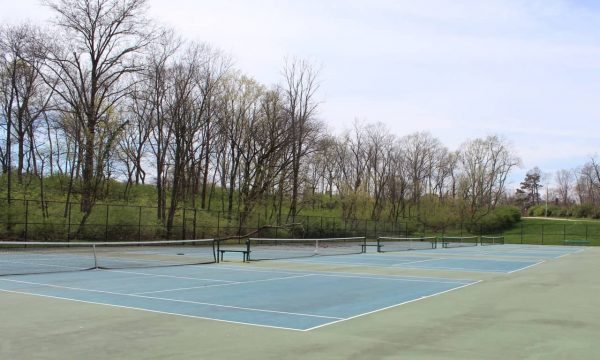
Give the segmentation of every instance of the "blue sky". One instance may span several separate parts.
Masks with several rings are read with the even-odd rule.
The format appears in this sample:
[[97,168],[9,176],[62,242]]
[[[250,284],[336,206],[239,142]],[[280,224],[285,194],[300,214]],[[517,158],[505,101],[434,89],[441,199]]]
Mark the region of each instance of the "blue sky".
[[[581,166],[600,150],[600,1],[545,0],[541,1],[477,0],[430,0],[412,1],[390,0],[267,1],[233,0],[209,1],[179,0],[149,0],[149,14],[161,23],[173,27],[186,38],[208,42],[232,55],[238,68],[267,85],[279,81],[284,57],[306,57],[320,68],[320,116],[334,132],[340,132],[349,127],[354,119],[385,123],[398,137],[417,131],[429,131],[451,149],[456,149],[466,139],[498,134],[509,140],[523,161],[523,167],[512,175],[512,185],[516,186],[527,170],[537,166],[547,173]],[[48,11],[35,0],[0,0],[1,22],[40,21],[49,17]]]

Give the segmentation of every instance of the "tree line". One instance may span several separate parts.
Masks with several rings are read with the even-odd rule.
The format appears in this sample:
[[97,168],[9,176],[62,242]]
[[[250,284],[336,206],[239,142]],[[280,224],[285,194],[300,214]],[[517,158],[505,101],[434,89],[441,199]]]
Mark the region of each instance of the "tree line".
[[13,196],[13,185],[31,177],[39,182],[41,202],[45,201],[44,180],[57,174],[68,181],[67,200],[78,199],[82,213],[89,215],[111,180],[124,181],[129,188],[142,184],[156,185],[157,218],[169,228],[181,203],[204,209],[250,214],[258,208],[269,209],[271,216],[293,220],[307,205],[307,200],[319,196],[340,204],[344,218],[399,219],[412,211],[424,221],[438,208],[449,208],[464,221],[476,222],[507,199],[507,176],[520,162],[505,139],[495,135],[465,141],[458,149],[451,150],[426,131],[396,137],[384,124],[355,122],[352,128],[339,135],[332,134],[319,114],[319,70],[307,60],[293,58],[284,60],[279,84],[265,85],[238,70],[229,55],[208,44],[181,39],[174,31],[155,25],[146,15],[146,0],[50,0],[43,2],[55,15],[52,25],[45,29],[33,24],[3,25],[0,30],[0,160],[8,200]]
[[[576,168],[568,169],[561,169],[553,173],[549,172],[544,172],[538,167],[529,170],[512,200],[516,204],[520,205],[524,210],[533,209],[531,215],[550,215],[600,218],[600,162],[593,156],[588,162]],[[548,212],[546,203],[554,207],[554,214]],[[540,205],[544,205],[543,209],[534,210]]]

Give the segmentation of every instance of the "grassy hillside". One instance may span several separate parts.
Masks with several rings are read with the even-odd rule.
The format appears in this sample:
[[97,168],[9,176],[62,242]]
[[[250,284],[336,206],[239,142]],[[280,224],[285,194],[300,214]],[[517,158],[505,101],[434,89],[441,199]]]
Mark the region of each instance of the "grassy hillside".
[[80,226],[83,215],[79,208],[79,190],[76,186],[72,194],[68,197],[69,178],[53,176],[44,179],[44,202],[40,201],[42,192],[39,180],[34,178],[25,179],[22,184],[13,184],[11,203],[7,199],[6,177],[0,177],[0,237],[7,239],[48,240],[141,240],[146,239],[223,237],[246,234],[266,225],[279,225],[293,222],[299,225],[294,227],[266,229],[261,232],[261,236],[293,236],[316,237],[361,235],[383,231],[390,233],[407,232],[396,228],[400,225],[382,221],[378,222],[367,220],[341,221],[341,207],[337,198],[323,195],[306,196],[301,203],[299,216],[293,221],[287,218],[289,208],[285,202],[279,214],[271,201],[259,204],[253,213],[247,216],[242,226],[235,193],[231,214],[228,210],[227,194],[218,187],[213,190],[209,209],[200,209],[200,200],[188,198],[180,204],[175,214],[174,225],[169,234],[162,221],[158,220],[156,203],[157,193],[154,185],[140,185],[127,187],[123,182],[109,181],[101,191],[98,200],[84,226]]
[[[291,221],[286,218],[288,209],[284,203],[281,213],[283,218],[278,218],[272,203],[262,203],[245,220],[245,224],[240,227],[240,217],[234,202],[233,213],[227,213],[226,194],[219,188],[214,189],[210,209],[199,209],[190,198],[176,212],[173,229],[169,232],[158,218],[156,204],[156,188],[152,185],[142,185],[127,187],[123,182],[111,181],[105,187],[85,226],[80,226],[83,215],[78,206],[79,195],[76,187],[67,205],[68,177],[53,176],[45,179],[44,186],[45,204],[40,201],[42,191],[38,179],[28,178],[13,187],[13,201],[9,204],[6,198],[6,177],[0,177],[0,238],[7,239],[49,240],[126,240],[198,238],[221,237],[247,234],[266,225],[279,225]],[[342,219],[341,201],[336,196],[317,195],[304,197],[300,214],[294,221],[299,226],[265,229],[254,235],[285,237],[311,237],[399,235],[472,235],[504,233],[507,243],[561,244],[568,239],[587,239],[600,246],[600,221],[526,218],[519,221],[519,214],[510,208],[500,208],[495,212],[483,218],[481,223],[474,225],[426,226],[413,219],[402,219],[397,222],[364,220],[369,214],[366,203],[358,213],[363,220],[346,221]]]

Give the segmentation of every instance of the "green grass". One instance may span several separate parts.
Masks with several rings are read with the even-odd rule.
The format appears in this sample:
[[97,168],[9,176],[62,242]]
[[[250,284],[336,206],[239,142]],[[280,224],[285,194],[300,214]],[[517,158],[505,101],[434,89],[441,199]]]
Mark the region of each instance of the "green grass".
[[515,227],[504,233],[506,242],[511,243],[541,244],[562,245],[565,240],[587,240],[591,241],[591,245],[600,245],[600,221],[588,220],[578,220],[580,221],[557,219],[537,219],[523,218]]

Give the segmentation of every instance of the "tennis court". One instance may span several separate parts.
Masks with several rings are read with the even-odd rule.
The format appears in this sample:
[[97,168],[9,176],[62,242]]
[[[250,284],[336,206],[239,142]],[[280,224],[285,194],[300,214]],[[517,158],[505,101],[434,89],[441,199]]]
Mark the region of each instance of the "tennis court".
[[40,274],[0,278],[0,290],[10,292],[139,309],[169,314],[296,330],[308,330],[341,321],[474,284],[474,281],[430,278],[358,275],[295,271],[248,269],[240,267],[207,266],[197,267],[152,268],[141,271],[127,270],[98,270],[52,274]]
[[[220,249],[230,251],[223,262],[217,263],[219,246],[210,240],[141,246],[91,246],[87,244],[51,247],[5,248],[0,257],[0,303],[5,310],[0,330],[4,335],[0,340],[2,358],[105,358],[108,354],[102,349],[110,342],[112,358],[186,358],[193,357],[230,358],[244,354],[244,358],[385,358],[403,355],[413,358],[494,358],[499,353],[504,358],[521,354],[500,345],[509,344],[517,349],[532,341],[541,349],[559,354],[590,354],[590,336],[600,330],[594,319],[598,312],[597,307],[578,300],[600,290],[587,270],[596,262],[597,249],[513,245],[438,247],[422,250],[377,252],[372,243],[351,238],[335,244],[293,243],[302,250],[291,255],[288,248],[264,240],[253,255],[269,260],[243,262],[243,257],[234,251],[245,251],[241,244],[231,244]],[[559,330],[569,330],[568,343],[553,336]],[[315,256],[316,249],[326,256]]]
[[381,253],[366,253],[350,256],[333,256],[311,257],[289,260],[298,263],[329,264],[380,267],[396,267],[414,269],[504,273],[513,273],[541,264],[547,259],[552,259],[583,251],[579,248],[557,247],[541,248],[540,246],[520,245],[504,245],[500,246],[482,246],[447,248],[426,249],[415,251],[404,251]]

